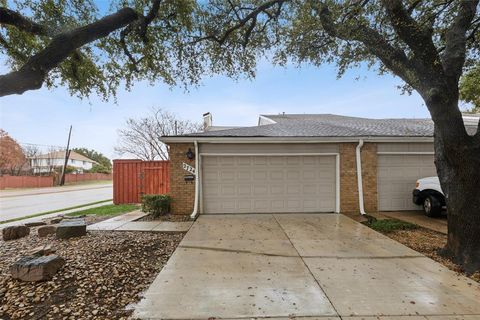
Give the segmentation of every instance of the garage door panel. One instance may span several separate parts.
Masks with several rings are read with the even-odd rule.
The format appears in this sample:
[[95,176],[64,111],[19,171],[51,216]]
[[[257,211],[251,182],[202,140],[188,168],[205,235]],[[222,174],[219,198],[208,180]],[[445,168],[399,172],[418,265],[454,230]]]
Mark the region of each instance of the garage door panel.
[[287,195],[297,195],[301,194],[302,189],[302,185],[298,184],[299,185],[287,185]]
[[275,196],[276,195],[283,195],[285,193],[284,189],[285,189],[283,185],[272,185],[270,188],[270,194]]
[[335,156],[228,156],[226,161],[223,156],[205,156],[202,160],[202,178],[203,212],[210,213],[301,212],[333,212],[335,208]]
[[286,162],[286,161],[285,157],[279,156],[275,157],[270,157],[269,156],[268,161],[271,166],[284,166]]
[[302,176],[301,171],[297,170],[289,170],[287,173],[287,179],[292,180],[297,180]]
[[264,197],[268,195],[268,186],[266,185],[254,185],[253,188],[255,195]]
[[244,212],[247,211],[251,211],[253,209],[252,206],[252,201],[250,200],[244,200],[242,201],[237,201],[238,207],[238,209]]
[[280,170],[275,170],[270,172],[270,179],[273,180],[284,180],[284,172]]
[[393,155],[379,154],[377,165],[378,209],[386,211],[405,210],[420,210],[420,207],[413,204],[412,199],[412,191],[415,186],[415,182],[420,178],[431,176],[435,176],[436,172],[433,155],[406,154],[400,155]]
[[301,204],[299,200],[287,200],[286,203],[286,207],[289,209],[295,209],[301,206]]
[[237,185],[237,190],[239,196],[251,196],[252,194],[252,186],[250,185],[239,185],[238,187]]
[[224,157],[219,157],[219,164],[222,166],[233,166],[235,163],[236,158],[232,156],[228,156]]

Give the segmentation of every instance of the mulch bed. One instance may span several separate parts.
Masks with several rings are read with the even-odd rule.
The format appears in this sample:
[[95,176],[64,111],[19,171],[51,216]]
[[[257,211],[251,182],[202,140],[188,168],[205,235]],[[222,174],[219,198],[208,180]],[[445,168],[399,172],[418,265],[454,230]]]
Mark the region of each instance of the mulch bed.
[[[168,260],[183,237],[183,233],[174,234],[138,232],[88,232],[87,236],[65,240],[57,240],[54,235],[44,238],[38,238],[36,228],[31,228],[30,236],[7,242],[0,240],[0,319],[127,319],[133,311],[125,309],[128,305],[139,301],[141,292],[147,289],[149,285]],[[10,265],[32,248],[51,243],[57,250],[57,254],[65,259],[66,263],[51,281],[32,283],[12,279],[8,270]],[[102,219],[88,218],[90,223]]]
[[419,252],[432,259],[440,263],[450,269],[456,272],[464,275],[480,283],[480,271],[469,275],[464,272],[461,267],[453,262],[449,259],[439,254],[440,250],[446,246],[447,240],[447,235],[421,227],[413,230],[397,230],[383,234],[397,241],[414,250]]
[[148,215],[143,217],[135,221],[161,221],[180,222],[191,221],[190,216],[188,215],[176,215],[172,214],[162,215],[158,217],[154,217],[154,216],[150,214]]

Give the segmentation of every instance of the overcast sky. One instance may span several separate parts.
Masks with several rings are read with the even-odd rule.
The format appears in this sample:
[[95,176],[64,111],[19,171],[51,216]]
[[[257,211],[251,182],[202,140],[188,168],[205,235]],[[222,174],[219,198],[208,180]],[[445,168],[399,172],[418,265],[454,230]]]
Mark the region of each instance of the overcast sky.
[[77,147],[85,147],[97,150],[112,158],[118,157],[113,149],[117,141],[117,130],[122,127],[127,118],[143,116],[154,105],[176,113],[180,118],[200,121],[203,113],[209,111],[213,114],[213,125],[256,125],[259,114],[296,113],[327,113],[374,118],[429,117],[428,112],[420,97],[415,93],[410,96],[401,94],[397,86],[401,84],[400,80],[389,76],[378,76],[375,72],[364,69],[351,69],[342,79],[336,80],[336,69],[332,66],[326,65],[321,68],[305,67],[301,69],[274,67],[268,64],[262,64],[255,80],[234,81],[220,76],[206,79],[198,89],[193,88],[187,93],[183,89],[175,88],[171,90],[160,82],[153,87],[139,82],[130,93],[119,89],[118,104],[112,102],[104,103],[94,96],[88,101],[69,96],[68,92],[62,88],[51,90],[44,89],[27,92],[19,96],[0,97],[1,127],[19,142],[47,145],[65,145],[69,126],[73,125],[72,146]]

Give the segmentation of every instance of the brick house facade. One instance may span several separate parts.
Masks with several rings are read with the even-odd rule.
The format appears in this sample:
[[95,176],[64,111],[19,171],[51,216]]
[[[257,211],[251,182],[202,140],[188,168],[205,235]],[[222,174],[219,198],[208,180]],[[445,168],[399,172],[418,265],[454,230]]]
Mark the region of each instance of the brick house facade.
[[[195,168],[195,159],[190,160],[186,158],[186,154],[189,149],[194,150],[194,143],[169,143],[170,163],[170,193],[174,200],[172,207],[172,214],[178,214],[189,215],[193,211],[195,195],[195,183],[184,181],[184,177],[187,173],[183,168],[183,163],[188,163]],[[351,212],[359,212],[358,190],[356,160],[356,150],[357,144],[353,143],[339,143],[340,172],[340,212],[344,213]],[[372,212],[377,211],[377,156],[376,152],[377,148],[375,143],[365,143],[361,150],[362,164],[362,170],[365,210]]]
[[[171,194],[174,199],[173,210],[174,214],[190,214],[196,209],[195,213],[236,213],[335,212],[359,212],[361,198],[366,212],[384,211],[417,210],[422,208],[411,201],[416,179],[435,175],[433,139],[434,126],[430,119],[370,119],[324,114],[300,114],[260,115],[257,127],[213,127],[210,114],[205,114],[205,128],[203,132],[178,136],[163,137],[162,141],[170,146],[170,182]],[[193,182],[184,180],[186,172],[183,168],[183,162],[193,167],[198,163],[198,190]],[[360,155],[361,180],[363,197],[358,189],[359,178],[357,174],[357,150],[361,150]],[[194,150],[196,145],[200,154],[193,160],[187,159],[186,153],[189,149]],[[476,130],[476,125],[465,127],[472,132]]]

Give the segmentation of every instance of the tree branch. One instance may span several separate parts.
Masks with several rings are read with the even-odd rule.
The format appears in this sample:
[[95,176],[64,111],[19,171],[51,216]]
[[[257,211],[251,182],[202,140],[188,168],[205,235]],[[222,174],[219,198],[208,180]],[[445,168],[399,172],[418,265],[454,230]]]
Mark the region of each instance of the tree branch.
[[48,46],[30,58],[19,70],[0,76],[0,96],[4,96],[12,94],[20,94],[28,90],[37,89],[41,87],[49,71],[54,68],[63,61],[73,52],[84,45],[107,36],[114,31],[124,27],[134,21],[138,18],[138,13],[130,8],[123,8],[115,13],[104,17],[96,22],[68,31],[59,34],[54,37]]
[[456,86],[462,73],[463,66],[465,61],[467,36],[466,34],[475,16],[479,0],[464,0],[460,2],[458,13],[454,21],[446,33],[446,46],[442,57],[444,70],[447,77],[454,81]]
[[434,70],[437,72],[443,73],[440,64],[440,59],[436,48],[432,40],[432,32],[431,30],[421,26],[410,16],[404,7],[401,0],[382,0],[383,5],[386,9],[387,15],[400,39],[411,49],[414,54],[413,58],[418,66],[427,66],[427,69]]
[[[234,31],[238,30],[245,26],[252,19],[251,27],[256,25],[257,16],[262,12],[268,14],[270,19],[274,18],[266,11],[276,5],[280,6],[287,0],[272,0],[266,2],[259,6],[254,9],[242,19],[241,19],[234,25],[226,30],[224,34],[220,37],[217,35],[213,34],[198,38],[191,43],[197,43],[206,40],[212,40],[222,45]],[[244,38],[244,44],[248,43],[248,39]],[[277,10],[277,17],[281,10]],[[246,31],[250,36],[251,31]],[[238,16],[237,12],[234,13]]]
[[394,47],[387,42],[382,35],[373,29],[359,22],[357,22],[355,27],[342,28],[342,26],[335,23],[332,18],[328,7],[324,4],[314,5],[314,8],[318,14],[323,27],[328,35],[347,41],[358,41],[364,44],[370,52],[381,60],[384,65],[410,85],[416,88],[420,86],[419,80],[416,76],[415,71],[405,53],[400,49]]
[[22,31],[32,34],[45,36],[52,35],[53,31],[45,26],[32,21],[24,16],[17,12],[4,7],[0,7],[0,24],[13,26]]

